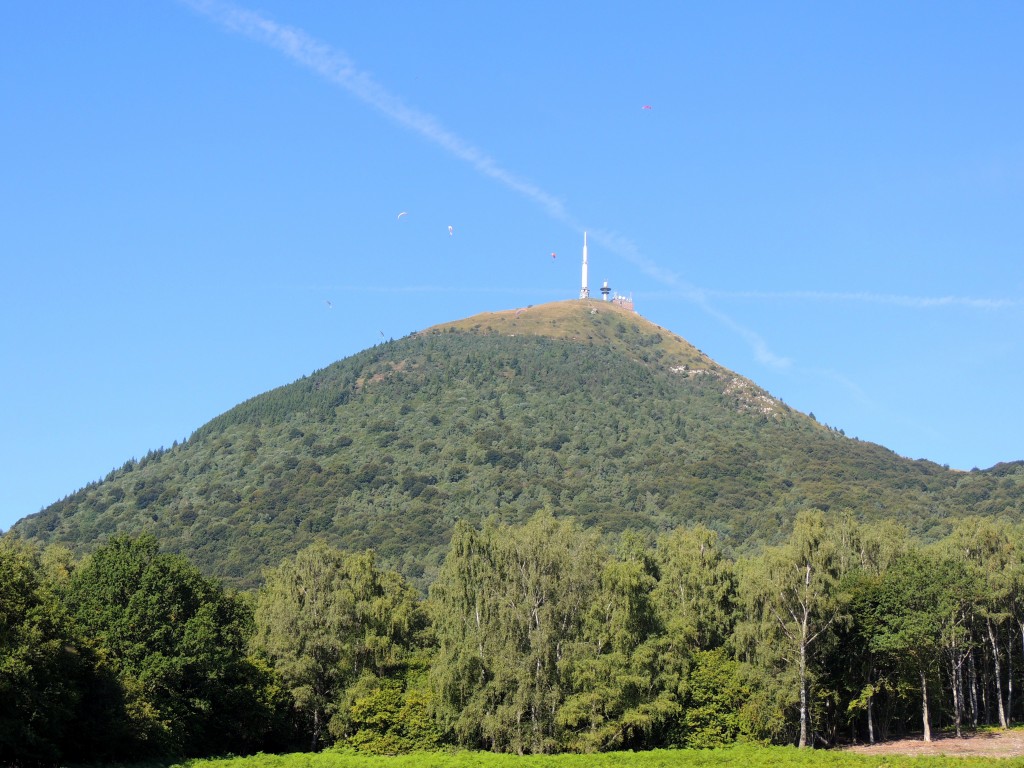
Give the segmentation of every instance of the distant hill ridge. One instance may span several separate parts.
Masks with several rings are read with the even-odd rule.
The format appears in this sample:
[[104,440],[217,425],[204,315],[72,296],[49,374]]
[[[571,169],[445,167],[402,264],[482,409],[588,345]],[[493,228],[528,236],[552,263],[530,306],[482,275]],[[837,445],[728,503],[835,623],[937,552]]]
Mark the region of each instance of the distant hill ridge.
[[200,428],[184,443],[133,462],[13,526],[14,534],[85,551],[115,532],[153,531],[167,550],[186,553],[204,570],[243,587],[259,582],[261,570],[319,538],[350,551],[373,547],[384,562],[424,585],[432,580],[457,519],[523,521],[542,507],[570,516],[611,536],[628,529],[654,532],[700,522],[717,530],[728,545],[741,550],[783,537],[797,511],[811,507],[868,520],[893,519],[926,539],[944,534],[952,520],[971,514],[1024,518],[1024,463],[1014,462],[970,474],[900,457],[884,447],[849,438],[790,408],[752,382],[719,365],[679,336],[611,302],[583,299],[474,315],[371,348],[240,404]]

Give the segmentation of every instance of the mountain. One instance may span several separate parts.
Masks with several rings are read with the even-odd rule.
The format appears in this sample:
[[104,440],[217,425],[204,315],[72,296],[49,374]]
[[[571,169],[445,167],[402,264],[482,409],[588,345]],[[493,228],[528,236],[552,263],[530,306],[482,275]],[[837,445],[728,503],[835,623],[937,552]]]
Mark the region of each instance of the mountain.
[[589,300],[560,302],[469,317],[373,347],[294,382],[252,398],[202,426],[186,442],[126,463],[122,468],[13,526],[14,535],[86,550],[115,532],[152,531],[168,551],[185,553],[204,570],[240,587],[257,584],[262,568],[320,538],[349,551],[373,547],[384,562],[423,585],[431,581],[457,519],[521,522],[543,507],[611,535],[630,529],[657,531],[699,522],[716,529],[737,552],[781,538],[798,510],[812,507],[865,520],[894,519],[925,539],[942,535],[952,519],[974,514],[1024,519],[1024,462],[967,473],[904,458],[877,444],[852,439],[787,406],[752,382],[724,368],[679,336],[614,303]]

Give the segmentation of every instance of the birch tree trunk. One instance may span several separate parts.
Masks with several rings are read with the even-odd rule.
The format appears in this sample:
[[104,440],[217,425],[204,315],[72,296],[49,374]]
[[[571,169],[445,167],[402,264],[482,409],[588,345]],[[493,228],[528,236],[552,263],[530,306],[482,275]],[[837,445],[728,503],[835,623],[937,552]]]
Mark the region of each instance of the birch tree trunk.
[[873,716],[873,696],[869,696],[867,704],[867,714],[868,722],[869,744],[875,744],[875,740]]
[[806,643],[802,642],[800,646],[799,679],[800,677],[800,725],[799,748],[805,748],[807,744],[807,734],[808,730],[807,725],[807,701],[806,660],[807,650]]
[[972,649],[969,656],[969,665],[968,669],[971,715],[972,728],[977,729],[979,720],[979,709],[977,687],[977,674],[976,670],[974,650]]
[[950,658],[950,664],[951,684],[954,708],[954,717],[955,733],[957,738],[962,738],[962,691],[960,667],[954,658]]
[[932,742],[931,736],[929,712],[929,707],[926,675],[922,669],[920,675],[922,698],[923,738],[925,742]]
[[987,618],[986,623],[993,654],[993,660],[995,676],[995,689],[999,722],[1001,728],[1005,729],[1008,727],[1004,708],[1001,679],[1001,669],[998,644],[994,628],[991,619]]
[[[1014,644],[1011,636],[1007,645],[1008,650],[1007,659],[1008,672],[1007,679],[1006,714],[1007,722],[1008,726],[1012,725],[1013,697],[1013,659],[1012,648]],[[1009,633],[1012,635],[1012,628]]]

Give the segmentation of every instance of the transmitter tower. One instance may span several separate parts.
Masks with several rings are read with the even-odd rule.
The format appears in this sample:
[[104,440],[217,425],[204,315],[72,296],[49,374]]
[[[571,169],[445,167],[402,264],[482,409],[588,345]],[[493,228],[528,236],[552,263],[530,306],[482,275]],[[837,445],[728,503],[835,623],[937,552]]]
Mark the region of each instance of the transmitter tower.
[[587,235],[584,231],[583,255],[582,266],[582,284],[580,294],[580,299],[588,299],[590,295],[589,293],[588,280],[588,265],[587,242]]

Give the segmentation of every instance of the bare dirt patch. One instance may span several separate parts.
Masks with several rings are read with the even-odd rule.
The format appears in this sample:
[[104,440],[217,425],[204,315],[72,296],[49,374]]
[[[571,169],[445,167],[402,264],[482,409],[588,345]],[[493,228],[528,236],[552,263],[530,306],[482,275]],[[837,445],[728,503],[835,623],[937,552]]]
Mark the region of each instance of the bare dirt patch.
[[951,734],[933,734],[933,742],[924,742],[921,738],[889,741],[881,744],[855,746],[847,749],[852,752],[873,755],[897,754],[902,755],[936,755],[992,757],[1024,757],[1024,729],[1013,729],[1005,731],[988,731],[971,734],[959,739]]

